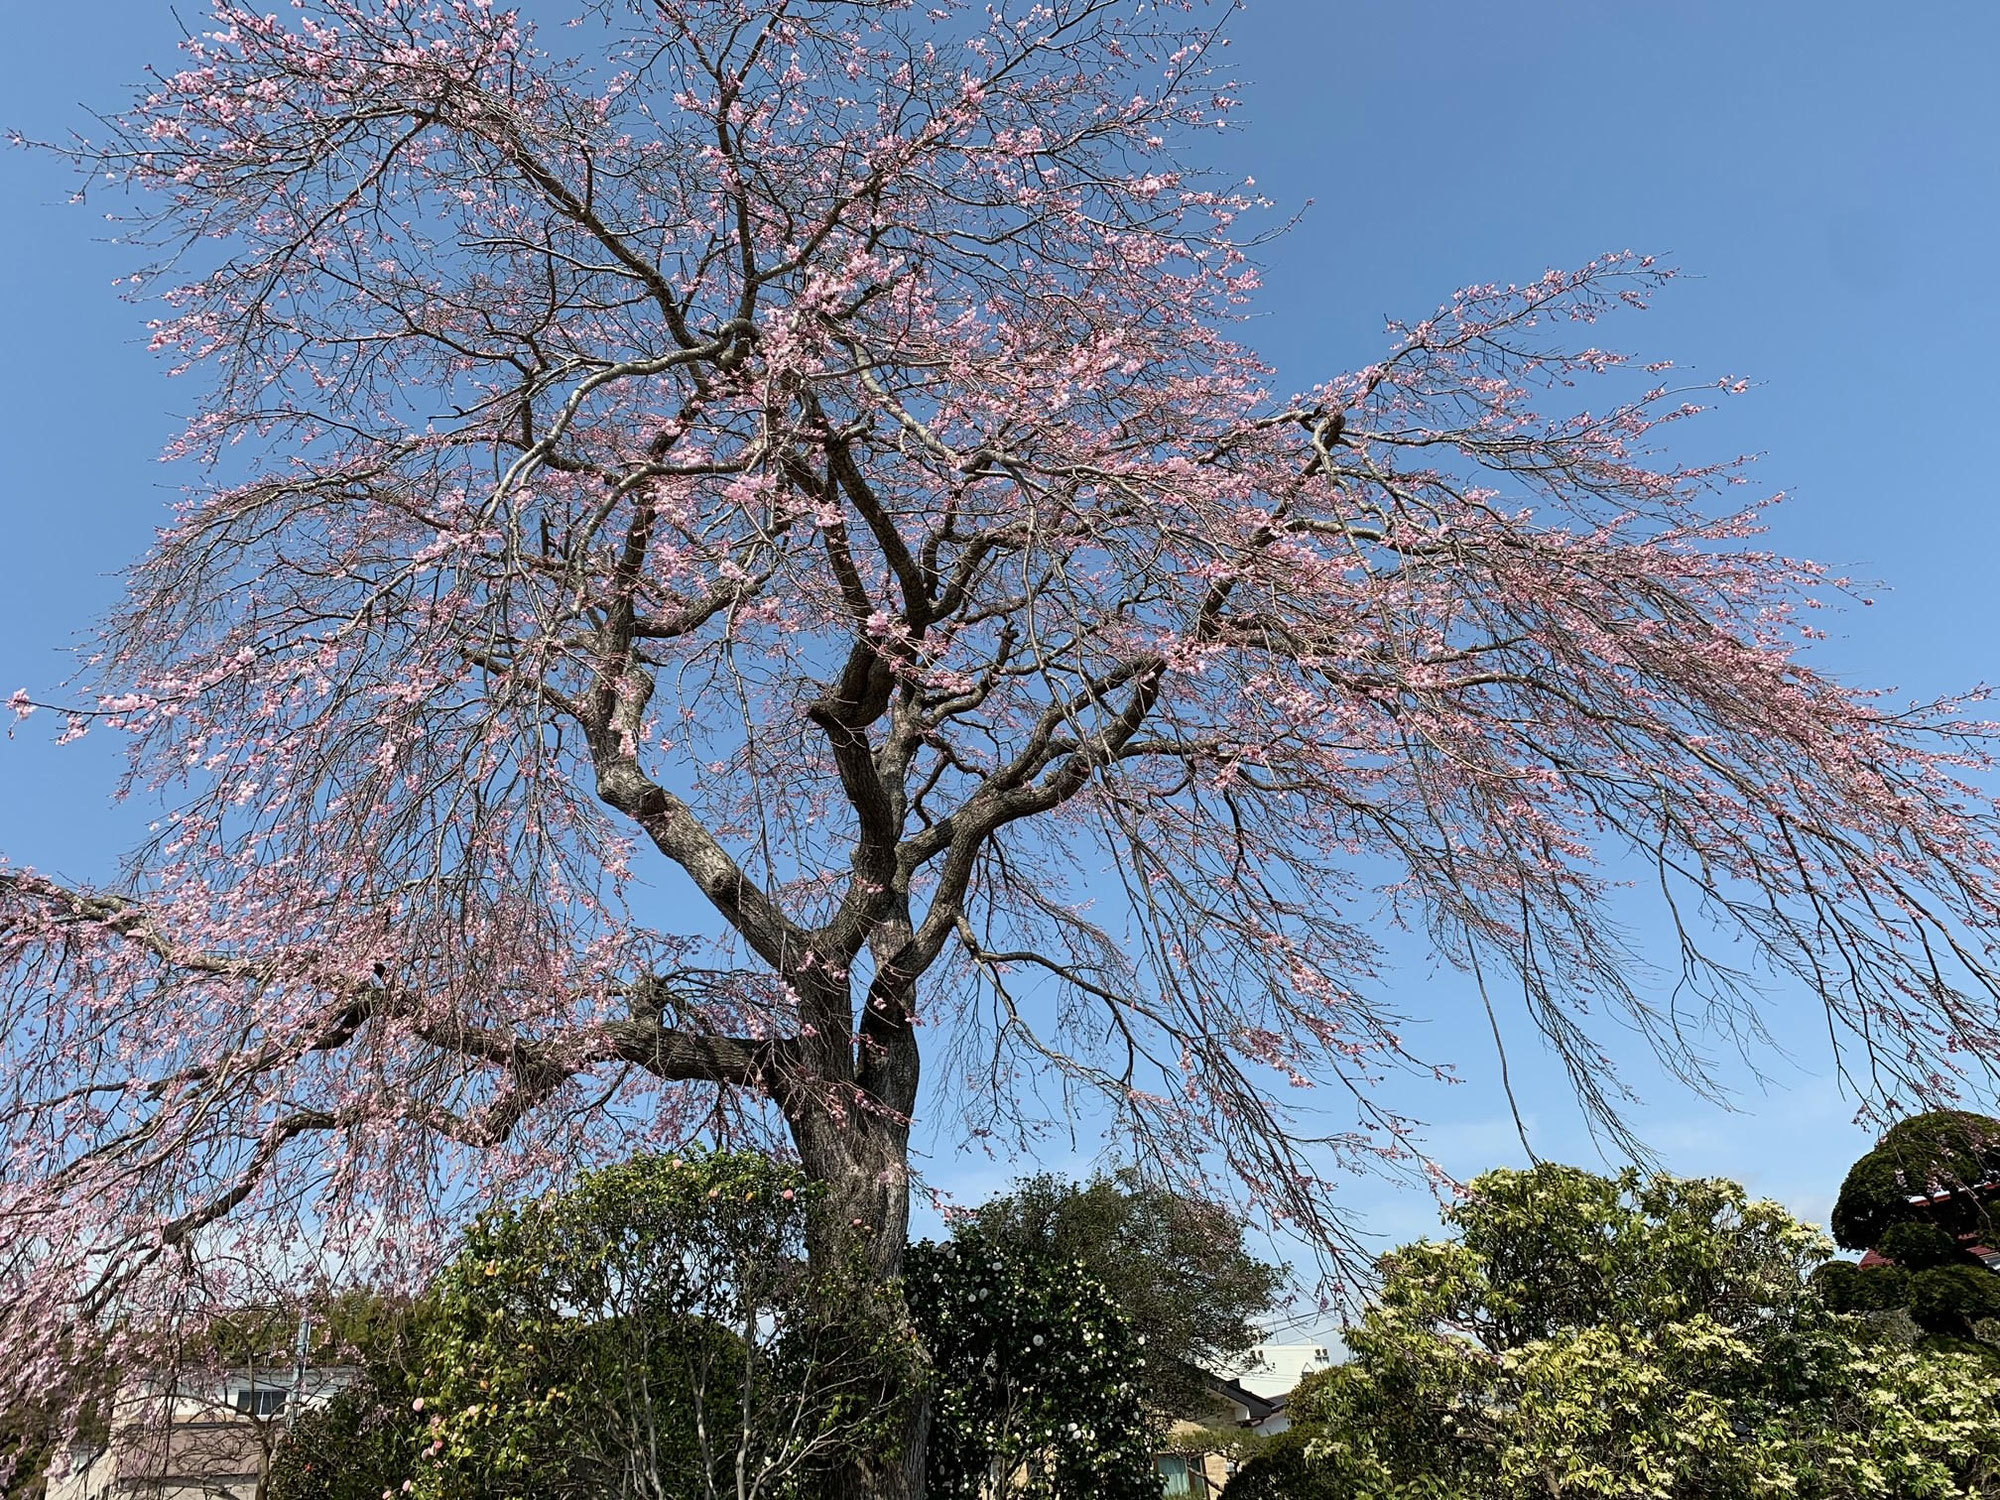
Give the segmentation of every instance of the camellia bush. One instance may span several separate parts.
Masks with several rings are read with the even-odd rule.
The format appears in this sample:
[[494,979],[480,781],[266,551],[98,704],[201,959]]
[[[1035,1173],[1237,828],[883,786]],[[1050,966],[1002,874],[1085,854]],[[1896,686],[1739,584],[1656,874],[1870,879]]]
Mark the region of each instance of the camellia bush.
[[1211,1402],[1200,1372],[1233,1366],[1260,1340],[1256,1320],[1276,1306],[1285,1284],[1285,1270],[1255,1258],[1245,1247],[1245,1222],[1219,1203],[1173,1190],[1128,1168],[1078,1184],[1047,1173],[1028,1177],[976,1209],[958,1227],[955,1240],[1061,1266],[1077,1262],[1107,1293],[1145,1343],[1146,1359],[1135,1375],[1149,1406],[1175,1415],[1194,1415]]
[[1077,1261],[1064,1261],[980,1234],[975,1228],[945,1243],[912,1245],[905,1261],[905,1290],[911,1313],[937,1370],[926,1482],[929,1500],[1159,1500],[1162,1481],[1151,1459],[1163,1426],[1143,1401],[1144,1343],[1103,1285]]
[[383,1494],[399,1492],[402,1484],[415,1470],[419,1453],[429,1439],[413,1406],[415,1385],[410,1373],[390,1365],[371,1366],[356,1383],[321,1406],[303,1412],[275,1451],[265,1494],[266,1500],[380,1500]]
[[[1293,1426],[1260,1444],[1230,1479],[1224,1490],[1225,1500],[1356,1500],[1352,1474],[1341,1464],[1328,1462],[1324,1455],[1325,1437],[1317,1422]],[[1307,1389],[1302,1381],[1302,1388],[1292,1394],[1294,1405]]]
[[1352,1361],[1306,1381],[1290,1402],[1297,1433],[1247,1465],[1228,1488],[1228,1500],[1277,1500],[1364,1495],[1383,1500],[1518,1500],[1814,1496],[1814,1500],[1879,1500],[1988,1494],[2000,1475],[2000,1391],[1981,1360],[1925,1348],[1887,1322],[1831,1311],[1809,1276],[1833,1247],[1819,1231],[1731,1183],[1547,1166],[1486,1174],[1448,1216],[1455,1238],[1406,1246],[1383,1258],[1381,1296],[1347,1337]]

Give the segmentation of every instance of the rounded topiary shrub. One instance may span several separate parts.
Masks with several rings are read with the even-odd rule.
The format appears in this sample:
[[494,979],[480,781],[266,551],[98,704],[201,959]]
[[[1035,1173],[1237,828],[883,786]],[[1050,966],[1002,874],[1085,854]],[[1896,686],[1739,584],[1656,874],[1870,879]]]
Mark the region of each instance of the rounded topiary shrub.
[[[1892,1225],[1915,1221],[1935,1224],[1953,1236],[1991,1229],[1985,1184],[2000,1180],[2000,1120],[1965,1111],[1934,1111],[1901,1121],[1886,1132],[1876,1147],[1857,1161],[1846,1176],[1831,1216],[1831,1227],[1837,1242],[1848,1249],[1875,1249]],[[1934,1198],[1931,1202],[1912,1204],[1911,1198]]]
[[1963,1264],[1931,1268],[1911,1273],[1909,1310],[1916,1323],[1927,1332],[1969,1338],[1980,1320],[2000,1317],[2000,1276],[1979,1265]]
[[1878,1254],[1913,1272],[1950,1265],[1961,1260],[1963,1253],[1956,1238],[1933,1223],[1913,1221],[1891,1225],[1881,1234],[1874,1248]]
[[1834,1260],[1820,1267],[1811,1278],[1830,1309],[1843,1313],[1887,1312],[1909,1307],[1910,1301],[1910,1272],[1895,1266],[1862,1268],[1849,1261]]
[[1221,1500],[1354,1500],[1354,1491],[1333,1466],[1313,1458],[1308,1451],[1314,1436],[1311,1430],[1294,1428],[1272,1438],[1236,1472],[1221,1492]]

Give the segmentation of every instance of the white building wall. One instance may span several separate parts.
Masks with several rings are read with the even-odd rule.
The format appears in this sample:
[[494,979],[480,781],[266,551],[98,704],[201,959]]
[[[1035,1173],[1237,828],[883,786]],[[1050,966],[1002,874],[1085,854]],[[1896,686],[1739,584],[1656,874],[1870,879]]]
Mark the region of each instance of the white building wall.
[[1333,1362],[1331,1346],[1306,1343],[1269,1343],[1256,1346],[1239,1366],[1216,1372],[1234,1380],[1253,1393],[1270,1400],[1288,1394],[1306,1374],[1329,1367]]

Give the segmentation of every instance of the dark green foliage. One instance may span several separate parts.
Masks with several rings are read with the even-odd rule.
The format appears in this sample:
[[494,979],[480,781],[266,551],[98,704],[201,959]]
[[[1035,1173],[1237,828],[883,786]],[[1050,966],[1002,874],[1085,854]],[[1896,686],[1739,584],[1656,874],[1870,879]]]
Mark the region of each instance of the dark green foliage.
[[107,1398],[115,1385],[114,1375],[100,1348],[94,1346],[81,1350],[71,1345],[66,1377],[36,1402],[18,1404],[0,1412],[0,1495],[7,1500],[43,1500],[52,1460],[74,1443],[92,1449],[105,1442]]
[[[1884,1233],[1897,1223],[1931,1222],[1953,1236],[1992,1232],[1984,1184],[2000,1180],[2000,1120],[1964,1111],[1938,1111],[1904,1119],[1888,1131],[1874,1149],[1858,1160],[1845,1177],[1830,1223],[1837,1242],[1848,1249],[1877,1249]],[[1935,1204],[1911,1204],[1909,1199],[1935,1193],[1948,1195]]]
[[1965,1253],[1965,1239],[1993,1235],[1991,1183],[2000,1180],[2000,1120],[1961,1111],[1937,1111],[1898,1122],[1848,1173],[1831,1217],[1835,1238],[1847,1248],[1873,1250],[1895,1266],[1843,1272],[1828,1266],[1820,1280],[1831,1306],[1854,1312],[1906,1311],[1924,1332],[1989,1357],[1987,1348],[1970,1344],[1981,1320],[2000,1316],[2000,1277]]
[[1976,1264],[1958,1264],[1911,1272],[1909,1291],[1911,1316],[1926,1332],[1958,1338],[1971,1338],[1979,1320],[2000,1317],[2000,1276]]
[[42,1500],[46,1489],[48,1461],[59,1445],[59,1427],[51,1412],[40,1408],[16,1407],[0,1413],[0,1476],[5,1476],[0,1491],[5,1500]]
[[16,1406],[0,1413],[0,1493],[7,1500],[42,1500],[47,1486],[49,1461],[63,1447],[63,1414],[55,1402]]
[[411,1410],[410,1384],[402,1373],[383,1367],[323,1406],[303,1413],[275,1451],[267,1493],[268,1500],[378,1500],[386,1492],[396,1492],[415,1467],[419,1451],[427,1439],[421,1418]]
[[[411,1476],[429,1434],[413,1403],[421,1392],[425,1338],[434,1320],[431,1306],[357,1291],[315,1301],[306,1309],[313,1323],[313,1363],[357,1368],[356,1382],[326,1404],[303,1412],[275,1449],[265,1500],[376,1500]],[[254,1322],[240,1319],[235,1327],[258,1347],[270,1348],[277,1333],[297,1316],[289,1313],[269,1330],[258,1331]]]
[[[283,1452],[273,1500],[374,1500],[415,1472],[421,1493],[481,1500],[626,1492],[636,1413],[651,1432],[647,1463],[670,1494],[705,1495],[712,1478],[695,1429],[734,1435],[745,1426],[739,1391],[750,1339],[692,1308],[683,1270],[698,1266],[710,1288],[747,1281],[750,1303],[797,1304],[805,1184],[760,1158],[645,1160],[593,1177],[564,1198],[488,1216],[425,1304],[428,1323],[417,1354],[373,1367],[367,1383],[306,1422]],[[1160,1484],[1150,1458],[1160,1429],[1149,1400],[1172,1382],[1146,1383],[1159,1348],[1174,1365],[1224,1358],[1251,1343],[1250,1318],[1270,1305],[1282,1274],[1242,1250],[1242,1226],[1219,1207],[1185,1201],[1121,1175],[1080,1186],[1037,1177],[970,1218],[948,1246],[912,1250],[905,1288],[937,1370],[930,1489],[940,1499],[975,1493],[997,1459],[1020,1470],[1023,1498],[1154,1500]],[[878,1409],[833,1395],[821,1417],[864,1441],[882,1422]],[[814,1322],[801,1316],[793,1343],[758,1357],[783,1365]],[[766,1487],[773,1495],[807,1484],[811,1463]]]
[[1879,1237],[1873,1249],[1899,1266],[1913,1272],[1950,1265],[1963,1260],[1963,1253],[1954,1237],[1930,1222],[1912,1221],[1890,1225]]
[[1146,1355],[1138,1335],[1106,1289],[1076,1261],[1063,1262],[987,1238],[972,1225],[948,1243],[911,1246],[905,1261],[905,1295],[937,1374],[927,1472],[929,1500],[976,1500],[989,1494],[994,1471],[1018,1476],[1007,1495],[1025,1500],[1158,1500],[1162,1483],[1150,1457],[1160,1434],[1140,1392]]
[[1910,1304],[1910,1272],[1895,1266],[1862,1268],[1849,1261],[1834,1260],[1828,1262],[1813,1273],[1812,1281],[1831,1310],[1841,1313],[1876,1313],[1906,1309]]
[[811,1192],[799,1173],[755,1153],[644,1157],[585,1176],[572,1191],[487,1214],[468,1231],[462,1251],[415,1310],[386,1332],[360,1325],[348,1334],[373,1345],[364,1381],[302,1421],[280,1449],[269,1500],[372,1500],[409,1489],[420,1500],[799,1500],[819,1493],[825,1473],[856,1452],[878,1450],[896,1426],[890,1400],[917,1356],[908,1328],[881,1320],[879,1304],[854,1282],[808,1268],[803,1235]]
[[1293,1428],[1270,1439],[1236,1472],[1221,1492],[1221,1500],[1356,1500],[1355,1490],[1347,1476],[1334,1466],[1311,1459],[1307,1447],[1318,1435],[1318,1428]]
[[1831,1260],[1813,1271],[1808,1281],[1830,1309],[1840,1312],[1855,1312],[1854,1300],[1857,1294],[1856,1279],[1861,1273],[1859,1268],[1850,1261]]
[[1286,1279],[1282,1268],[1257,1260],[1244,1248],[1244,1224],[1225,1207],[1147,1183],[1139,1174],[1128,1169],[1081,1184],[1046,1174],[1025,1179],[972,1214],[972,1229],[982,1241],[1058,1264],[1081,1263],[1103,1287],[1145,1340],[1149,1358],[1143,1388],[1148,1402],[1178,1414],[1198,1411],[1204,1397],[1195,1371],[1227,1366],[1258,1341],[1254,1320],[1274,1307]]

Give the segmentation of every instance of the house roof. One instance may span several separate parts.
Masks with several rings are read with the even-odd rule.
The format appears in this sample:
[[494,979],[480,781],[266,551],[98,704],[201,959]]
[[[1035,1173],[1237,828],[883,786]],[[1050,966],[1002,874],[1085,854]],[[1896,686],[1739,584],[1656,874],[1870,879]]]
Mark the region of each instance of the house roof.
[[1218,1376],[1202,1370],[1203,1385],[1216,1395],[1233,1404],[1243,1406],[1248,1414],[1247,1419],[1250,1423],[1260,1422],[1284,1409],[1285,1397],[1263,1397],[1245,1387],[1236,1379]]
[[[1968,1236],[1960,1239],[1958,1249],[1964,1254],[1976,1259],[1990,1270],[2000,1273],[2000,1250],[1975,1242]],[[1857,1264],[1860,1269],[1872,1269],[1897,1266],[1897,1262],[1873,1249],[1865,1251]]]
[[1962,1192],[1975,1194],[1992,1192],[2000,1187],[2000,1179],[1988,1179],[1965,1186],[1939,1187],[1933,1184],[1924,1192],[1907,1195],[1905,1201],[1912,1206],[1925,1206],[1948,1201]]

